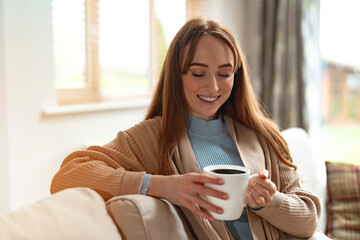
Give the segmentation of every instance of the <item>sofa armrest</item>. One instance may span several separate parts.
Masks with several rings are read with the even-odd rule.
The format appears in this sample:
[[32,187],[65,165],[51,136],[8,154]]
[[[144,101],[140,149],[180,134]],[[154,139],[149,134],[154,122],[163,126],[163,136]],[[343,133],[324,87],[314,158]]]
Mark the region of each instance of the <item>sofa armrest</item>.
[[178,211],[172,204],[165,200],[162,200],[147,196],[141,195],[126,195],[122,196],[118,196],[111,199],[106,202],[106,206],[109,213],[118,227],[124,239],[153,239],[160,240],[165,239],[180,240],[193,239],[193,238],[186,224],[180,216]]
[[80,240],[84,239],[91,240],[101,240],[105,239],[112,240],[122,240],[121,236],[117,228],[105,208],[105,203],[101,196],[91,189],[85,188],[73,188],[61,191],[31,204],[20,208],[16,210],[0,216],[0,239],[3,240],[58,240],[69,239]]
[[326,169],[325,162],[321,159],[315,154],[315,150],[309,135],[304,129],[298,128],[290,128],[282,131],[282,135],[286,141],[288,145],[290,153],[293,159],[294,163],[298,168],[298,172],[302,179],[302,186],[306,189],[310,191],[319,197],[321,206],[321,217],[319,227],[324,233],[326,230],[326,224],[327,219],[326,206]]

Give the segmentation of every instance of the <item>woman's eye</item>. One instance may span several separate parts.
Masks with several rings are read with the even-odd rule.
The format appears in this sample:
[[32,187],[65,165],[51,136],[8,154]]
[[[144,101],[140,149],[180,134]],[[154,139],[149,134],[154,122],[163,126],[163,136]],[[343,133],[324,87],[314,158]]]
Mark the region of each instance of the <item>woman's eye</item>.
[[202,77],[206,74],[199,74],[193,73],[191,74],[195,77]]
[[221,77],[225,77],[224,78],[230,77],[230,74],[217,74]]

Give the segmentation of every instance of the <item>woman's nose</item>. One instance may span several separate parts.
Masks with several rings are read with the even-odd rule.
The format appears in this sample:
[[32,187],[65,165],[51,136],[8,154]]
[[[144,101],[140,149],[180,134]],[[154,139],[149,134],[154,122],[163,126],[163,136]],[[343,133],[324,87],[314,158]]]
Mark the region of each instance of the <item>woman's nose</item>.
[[207,83],[207,88],[210,90],[215,92],[219,90],[219,87],[218,82],[216,76],[217,75],[211,75],[208,80]]

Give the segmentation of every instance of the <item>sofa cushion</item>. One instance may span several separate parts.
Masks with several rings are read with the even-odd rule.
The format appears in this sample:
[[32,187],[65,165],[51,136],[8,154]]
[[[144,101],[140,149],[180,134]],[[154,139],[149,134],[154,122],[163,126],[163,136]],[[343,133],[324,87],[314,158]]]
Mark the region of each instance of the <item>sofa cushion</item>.
[[106,202],[107,210],[117,225],[124,239],[130,240],[137,239],[147,239],[166,240],[170,239],[175,240],[180,240],[193,239],[188,229],[179,216],[175,207],[166,200],[160,200],[152,197],[141,195],[126,195],[114,197]]
[[328,202],[327,206],[328,218],[327,235],[335,239],[360,239],[360,166],[356,166],[351,164],[328,162],[326,163],[327,175]]
[[311,139],[308,133],[304,129],[298,128],[290,128],[282,131],[282,135],[288,144],[289,150],[295,165],[298,167],[297,171],[301,177],[302,187],[310,191],[319,197],[321,206],[321,216],[318,228],[325,233],[326,230],[327,223],[326,208],[326,169],[325,162],[320,158],[316,158],[316,154],[314,154],[317,146]]
[[0,217],[0,240],[35,240],[62,240],[66,239],[79,240],[101,240],[105,239],[109,240],[120,240],[122,239],[114,223],[106,210],[104,200],[95,191],[85,188],[75,188],[61,191],[55,194],[38,201],[34,203],[11,212]]

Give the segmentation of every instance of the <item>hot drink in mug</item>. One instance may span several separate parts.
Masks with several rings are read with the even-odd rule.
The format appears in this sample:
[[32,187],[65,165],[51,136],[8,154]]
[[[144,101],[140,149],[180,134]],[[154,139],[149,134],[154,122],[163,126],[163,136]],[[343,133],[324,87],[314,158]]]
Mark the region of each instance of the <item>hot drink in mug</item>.
[[204,173],[218,177],[224,180],[224,185],[204,184],[207,186],[214,189],[227,193],[230,197],[226,200],[225,200],[210,196],[205,197],[209,202],[221,208],[225,211],[221,214],[210,212],[210,213],[215,219],[222,220],[234,220],[238,219],[241,215],[246,204],[246,194],[250,179],[254,177],[258,176],[258,174],[250,175],[250,170],[244,167],[233,165],[212,165],[204,168],[203,171]]

